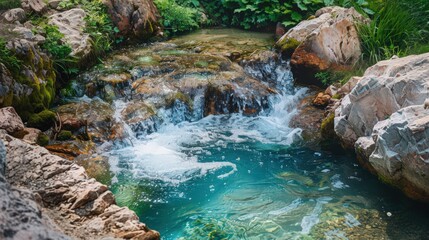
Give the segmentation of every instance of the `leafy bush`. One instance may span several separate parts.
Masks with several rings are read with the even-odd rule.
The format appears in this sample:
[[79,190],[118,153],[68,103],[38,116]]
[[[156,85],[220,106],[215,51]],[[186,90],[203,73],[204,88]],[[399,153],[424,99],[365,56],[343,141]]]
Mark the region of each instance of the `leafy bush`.
[[17,8],[21,7],[21,3],[20,0],[0,0],[0,10],[6,10],[10,9]]
[[[197,29],[200,26],[199,23],[201,16],[198,11],[194,8],[182,6],[178,4],[175,0],[155,0],[154,2],[159,10],[162,17],[162,21],[163,25],[168,32],[172,33],[176,33],[185,32]],[[182,2],[182,4],[189,4],[189,2]]]
[[41,24],[42,30],[45,36],[46,40],[41,46],[44,49],[50,54],[54,63],[54,67],[58,73],[59,72],[69,74],[76,73],[78,70],[76,66],[77,60],[76,58],[70,55],[72,51],[71,47],[68,45],[63,43],[61,39],[65,36],[58,30],[58,26],[46,24]]
[[385,0],[378,11],[374,15],[372,21],[368,24],[363,24],[358,26],[358,30],[363,50],[363,58],[371,64],[390,58],[394,55],[402,56],[406,55],[411,45],[419,40],[419,25],[416,19],[416,17],[411,14],[410,9],[405,8],[403,4],[398,0]]
[[21,60],[18,59],[13,52],[9,50],[6,46],[6,41],[2,38],[0,38],[0,63],[4,64],[8,70],[13,72],[15,73],[19,72],[19,71],[21,67]]

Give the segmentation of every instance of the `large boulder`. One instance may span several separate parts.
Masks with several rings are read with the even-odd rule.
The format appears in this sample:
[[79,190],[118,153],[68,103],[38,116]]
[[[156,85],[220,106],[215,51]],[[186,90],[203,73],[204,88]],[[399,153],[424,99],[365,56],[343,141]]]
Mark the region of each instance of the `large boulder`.
[[44,0],[21,0],[21,5],[24,10],[28,12],[33,11],[37,13],[42,13],[47,10],[47,6]]
[[133,39],[146,39],[159,33],[161,29],[158,22],[159,16],[157,9],[152,0],[105,0],[103,1],[107,8],[109,13],[114,24],[119,30],[121,36],[129,37]]
[[64,35],[63,41],[71,46],[72,50],[71,55],[78,57],[82,59],[89,55],[92,50],[91,38],[88,33],[84,33],[86,22],[85,23],[86,12],[82,9],[78,8],[74,8],[67,11],[54,14],[49,17],[49,24],[57,26],[59,31]]
[[24,130],[24,125],[21,119],[16,112],[14,108],[10,107],[5,107],[7,108],[1,108],[0,111],[0,129],[4,129],[5,130],[10,134],[16,133],[20,131]]
[[429,97],[429,53],[420,55],[383,61],[367,69],[364,75],[350,93],[344,97],[340,106],[336,111],[335,124],[335,130],[345,146],[349,148],[353,148],[355,143],[359,137],[369,136],[372,134],[374,126],[380,121],[387,119],[392,114],[400,109],[413,105],[419,105],[424,103],[425,99]]
[[16,9],[11,9],[7,11],[2,14],[1,15],[0,19],[4,20],[7,22],[11,23],[18,22],[22,22],[26,17],[25,11],[21,8],[14,8]]
[[291,59],[292,70],[296,79],[303,83],[320,85],[321,83],[316,79],[314,75],[319,72],[331,70],[345,69],[353,65],[359,60],[361,53],[360,41],[356,29],[356,24],[369,21],[353,8],[348,9],[339,7],[326,7],[317,11],[313,19],[303,21],[293,28],[288,31],[276,44],[284,54],[288,55],[292,54]]
[[[6,177],[9,182],[8,184],[0,173],[0,209],[7,209],[0,211],[0,235],[6,239],[70,239],[61,233],[55,232],[60,229],[65,234],[74,239],[109,239],[114,238],[154,239],[159,239],[159,232],[148,229],[146,225],[140,222],[136,214],[127,208],[115,206],[115,198],[106,186],[88,177],[84,169],[70,161],[51,154],[44,148],[32,145],[11,136],[0,130],[0,141],[4,142],[7,151],[6,162]],[[54,228],[49,228],[53,221],[62,223]],[[18,190],[10,186],[19,186],[29,190]],[[1,159],[0,163],[4,162],[4,155],[0,154]]]
[[407,195],[412,198],[429,202],[429,156],[428,152],[429,148],[429,110],[425,109],[423,105],[414,105],[400,110],[391,115],[389,119],[377,123],[374,128],[372,136],[373,142],[369,141],[365,149],[372,148],[373,151],[369,157],[369,163],[372,170],[376,172],[380,179],[387,183],[399,188]]
[[429,96],[429,54],[420,55],[382,61],[369,68],[361,79],[353,78],[358,81],[351,92],[343,98],[340,106],[336,109],[334,125],[336,133],[345,147],[355,149],[359,162],[366,168],[386,182],[401,189],[404,193],[413,198],[429,202],[429,157],[428,153],[429,145],[429,113],[425,101]]

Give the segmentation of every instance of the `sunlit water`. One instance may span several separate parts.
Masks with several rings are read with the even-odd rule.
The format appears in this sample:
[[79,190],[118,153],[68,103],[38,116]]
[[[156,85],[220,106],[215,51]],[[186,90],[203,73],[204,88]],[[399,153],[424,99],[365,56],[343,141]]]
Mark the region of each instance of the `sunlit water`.
[[[270,109],[255,117],[246,117],[239,113],[201,118],[202,101],[197,96],[194,100],[194,116],[187,122],[179,105],[172,109],[162,109],[157,114],[162,120],[155,133],[139,136],[129,129],[129,143],[104,154],[110,158],[111,169],[115,176],[111,187],[119,205],[127,206],[134,210],[149,227],[160,232],[163,239],[426,239],[429,229],[428,208],[404,198],[400,193],[384,185],[357,165],[354,155],[343,152],[338,147],[322,150],[316,146],[310,149],[302,147],[301,130],[288,127],[292,116],[299,113],[295,106],[307,93],[307,88],[294,88],[291,74],[286,67],[278,66],[276,77],[279,94],[270,98]],[[113,102],[118,112],[128,103],[120,99]],[[116,120],[121,121],[118,113]]]

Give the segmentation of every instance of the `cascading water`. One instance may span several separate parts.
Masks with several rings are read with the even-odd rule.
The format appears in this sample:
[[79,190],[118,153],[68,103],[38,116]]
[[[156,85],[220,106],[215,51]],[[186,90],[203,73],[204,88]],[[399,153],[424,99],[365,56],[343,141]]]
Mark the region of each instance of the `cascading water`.
[[[161,232],[162,239],[389,239],[407,239],[411,236],[426,236],[424,224],[425,215],[397,193],[383,185],[356,164],[355,157],[340,151],[316,151],[301,146],[301,129],[289,127],[292,117],[300,112],[296,106],[308,93],[308,88],[294,87],[288,63],[272,60],[239,67],[212,53],[239,44],[250,54],[254,51],[254,46],[267,46],[260,43],[245,43],[260,35],[234,30],[210,30],[179,38],[172,44],[161,44],[128,50],[127,54],[116,54],[112,59],[120,59],[120,64],[116,65],[107,60],[106,69],[111,72],[123,67],[133,78],[123,85],[132,89],[119,90],[108,85],[99,84],[97,89],[107,100],[111,89],[115,90],[116,98],[112,101],[114,122],[121,123],[122,139],[102,145],[98,150],[108,158],[114,176],[111,187],[119,204],[132,208],[148,226]],[[209,51],[197,54],[191,48],[205,43]],[[215,86],[214,94],[219,94],[218,89],[224,89],[223,95],[207,96],[208,88]],[[204,116],[207,111],[213,111],[234,113]],[[408,231],[398,231],[396,227],[406,224]],[[131,56],[139,65],[129,67]],[[187,96],[180,95],[180,91],[189,91]],[[223,78],[234,79],[224,84]],[[392,217],[387,217],[386,212],[394,213]],[[133,112],[126,110],[132,105]],[[271,92],[267,98],[267,87]],[[207,101],[212,96],[213,102]],[[244,69],[246,74],[240,73]]]

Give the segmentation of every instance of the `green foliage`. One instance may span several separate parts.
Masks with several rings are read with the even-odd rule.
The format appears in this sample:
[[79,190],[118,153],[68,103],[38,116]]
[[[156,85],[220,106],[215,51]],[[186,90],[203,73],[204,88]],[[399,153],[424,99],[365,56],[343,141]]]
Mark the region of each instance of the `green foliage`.
[[32,115],[29,119],[27,123],[27,126],[39,129],[43,131],[45,131],[52,127],[54,124],[56,120],[56,115],[54,112],[47,110],[43,110],[42,112],[35,114]]
[[[162,23],[166,30],[170,33],[178,33],[185,32],[197,29],[200,26],[199,23],[201,15],[196,9],[179,5],[175,0],[155,0],[154,2],[159,10],[162,17]],[[186,5],[190,3],[189,1],[183,2],[182,0],[182,4]]]
[[364,69],[366,69],[366,65],[357,65],[352,69],[348,70],[336,71],[328,71],[320,72],[315,74],[315,78],[319,80],[324,86],[328,86],[333,84],[335,83],[339,83],[342,85],[346,83],[350,80],[351,77],[356,76],[360,76],[364,73]]
[[10,9],[17,8],[21,7],[21,3],[20,0],[0,0],[0,10],[6,10]]
[[6,46],[7,42],[2,38],[0,38],[0,63],[4,64],[8,70],[14,72],[14,73],[18,73],[21,67],[22,61],[18,59],[15,55],[15,53],[9,50]]
[[49,143],[49,137],[46,135],[42,133],[40,134],[39,134],[37,138],[36,143],[41,146],[47,146]]
[[57,137],[57,140],[62,141],[66,141],[72,139],[73,135],[71,131],[63,130],[61,131],[60,132]]
[[119,38],[117,40],[115,36],[120,30],[114,27],[109,15],[108,15],[106,7],[101,0],[81,0],[82,7],[87,11],[86,22],[86,27],[85,32],[89,34],[92,40],[92,44],[94,48],[93,56],[99,57],[110,51],[114,42],[119,43],[123,40]]
[[411,15],[410,10],[404,7],[399,0],[385,0],[381,5],[380,9],[377,10],[372,21],[368,24],[362,24],[358,26],[358,30],[361,42],[363,53],[363,59],[370,64],[373,64],[379,61],[391,58],[394,55],[402,56],[406,55],[411,45],[417,42],[420,37],[419,34],[419,26],[415,18]]
[[339,6],[343,7],[348,8],[352,7],[362,14],[367,15],[373,15],[374,13],[375,6],[381,2],[381,0],[368,0],[370,1],[362,0],[324,0],[325,5],[328,6]]

